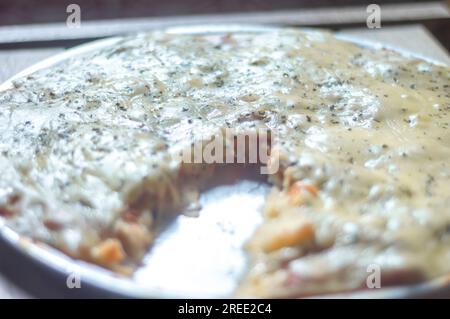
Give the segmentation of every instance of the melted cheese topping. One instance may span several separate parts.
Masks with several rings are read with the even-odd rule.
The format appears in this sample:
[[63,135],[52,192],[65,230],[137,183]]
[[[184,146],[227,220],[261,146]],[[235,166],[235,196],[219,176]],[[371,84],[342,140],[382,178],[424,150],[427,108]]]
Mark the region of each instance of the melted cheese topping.
[[[0,94],[0,214],[20,233],[45,242],[75,256],[115,269],[131,258],[138,260],[153,239],[154,218],[169,198],[178,208],[186,203],[179,193],[183,180],[198,172],[188,171],[180,175],[181,163],[173,156],[193,143],[226,127],[245,132],[261,126],[271,129],[276,137],[275,148],[281,159],[281,172],[269,178],[276,186],[266,205],[266,221],[247,246],[252,260],[249,273],[240,290],[241,294],[263,296],[287,296],[357,289],[365,286],[368,264],[380,265],[385,282],[417,281],[450,272],[450,167],[450,90],[449,69],[384,50],[372,50],[339,40],[326,33],[284,30],[259,34],[239,34],[218,36],[169,35],[159,32],[123,38],[119,43],[72,59],[14,82],[15,87]],[[291,192],[298,181],[318,190],[306,197],[307,191]]]

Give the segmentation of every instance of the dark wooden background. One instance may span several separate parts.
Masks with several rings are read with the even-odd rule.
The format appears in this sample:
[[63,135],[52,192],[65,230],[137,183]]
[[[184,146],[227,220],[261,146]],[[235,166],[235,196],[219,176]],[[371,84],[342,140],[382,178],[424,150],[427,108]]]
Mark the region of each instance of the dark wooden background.
[[337,1],[327,0],[0,0],[0,24],[25,24],[64,21],[66,17],[65,9],[68,4],[75,3],[83,7],[83,19],[90,20],[137,17],[164,16],[218,13],[264,11],[305,8],[313,8],[343,6],[366,5],[373,3],[381,4],[396,3],[426,2],[422,0],[380,0],[376,1],[352,0],[341,0]]
[[[67,17],[66,8],[70,3],[77,3],[82,9],[82,21],[130,18],[177,16],[183,15],[202,15],[228,13],[260,12],[277,10],[304,9],[355,6],[364,7],[371,3],[376,3],[380,5],[418,3],[433,2],[433,0],[371,0],[367,1],[361,0],[343,0],[337,1],[325,0],[206,0],[0,0],[0,26],[11,25],[38,24],[53,22],[64,22]],[[450,22],[448,18],[425,18],[419,21],[450,51]],[[330,28],[335,29],[336,25],[322,21],[319,25]],[[400,20],[396,21],[389,21],[384,25],[401,24],[405,21]],[[339,27],[348,27],[355,24],[350,22],[346,24],[340,23]],[[442,0],[443,3],[449,4],[450,0]]]

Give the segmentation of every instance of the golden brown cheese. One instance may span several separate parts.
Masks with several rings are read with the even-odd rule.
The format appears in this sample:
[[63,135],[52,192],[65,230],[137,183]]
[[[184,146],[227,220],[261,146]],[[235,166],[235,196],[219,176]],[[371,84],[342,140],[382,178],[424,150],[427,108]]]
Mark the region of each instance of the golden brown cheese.
[[137,262],[153,240],[155,226],[161,213],[178,209],[195,200],[197,189],[185,188],[186,181],[203,172],[181,164],[175,155],[192,144],[225,128],[247,132],[263,126],[273,131],[276,140],[271,153],[280,155],[281,171],[268,179],[276,185],[265,207],[265,221],[248,245],[252,265],[238,293],[242,295],[271,296],[294,296],[365,288],[368,265],[380,265],[385,284],[417,281],[448,273],[450,269],[450,169],[448,164],[450,155],[450,69],[407,57],[388,50],[373,50],[338,40],[326,33],[283,30],[258,34],[238,34],[223,36],[168,35],[158,32],[123,38],[116,44],[72,59],[14,82],[15,87],[0,94],[0,213],[16,231],[56,247],[75,257],[85,259],[124,272],[124,265]]

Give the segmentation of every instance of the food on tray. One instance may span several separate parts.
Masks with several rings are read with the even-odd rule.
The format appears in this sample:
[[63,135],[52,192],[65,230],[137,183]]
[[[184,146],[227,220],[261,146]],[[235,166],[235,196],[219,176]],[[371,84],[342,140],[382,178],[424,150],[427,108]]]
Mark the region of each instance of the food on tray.
[[248,272],[237,291],[237,296],[290,297],[365,289],[370,265],[380,266],[382,286],[419,282],[450,273],[450,69],[446,67],[403,56],[390,50],[366,48],[340,40],[325,32],[304,32],[289,29],[262,33],[241,33],[222,35],[178,35],[156,32],[121,38],[116,43],[76,57],[14,81],[12,87],[0,94],[0,216],[20,234],[55,247],[73,257],[85,260],[121,273],[132,273],[153,243],[163,219],[195,205],[206,181],[213,179],[220,165],[213,163],[188,163],[178,155],[198,146],[202,148],[211,137],[228,129],[236,136],[254,134],[263,128],[271,132],[270,163],[277,162],[280,168],[266,177],[274,187],[265,204],[263,223],[246,245],[250,263]]

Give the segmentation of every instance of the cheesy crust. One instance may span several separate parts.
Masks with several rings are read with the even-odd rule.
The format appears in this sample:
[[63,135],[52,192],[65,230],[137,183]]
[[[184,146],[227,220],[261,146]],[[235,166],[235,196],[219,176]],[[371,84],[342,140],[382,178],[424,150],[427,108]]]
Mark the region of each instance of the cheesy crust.
[[270,151],[280,159],[280,170],[267,178],[275,186],[267,200],[264,211],[265,221],[246,246],[250,259],[249,272],[236,292],[237,296],[290,297],[362,289],[366,287],[367,267],[377,264],[382,270],[382,285],[409,283],[430,279],[450,272],[450,132],[450,69],[404,56],[390,50],[366,48],[334,38],[331,34],[285,29],[261,34],[239,33],[222,36],[178,35],[156,32],[122,38],[118,43],[73,58],[15,81],[13,88],[0,93],[0,217],[19,233],[57,248],[68,254],[123,273],[131,273],[154,240],[161,219],[194,203],[204,180],[214,177],[215,164],[190,165],[181,161],[177,154],[226,128],[245,133],[261,127],[269,129],[276,137]]

